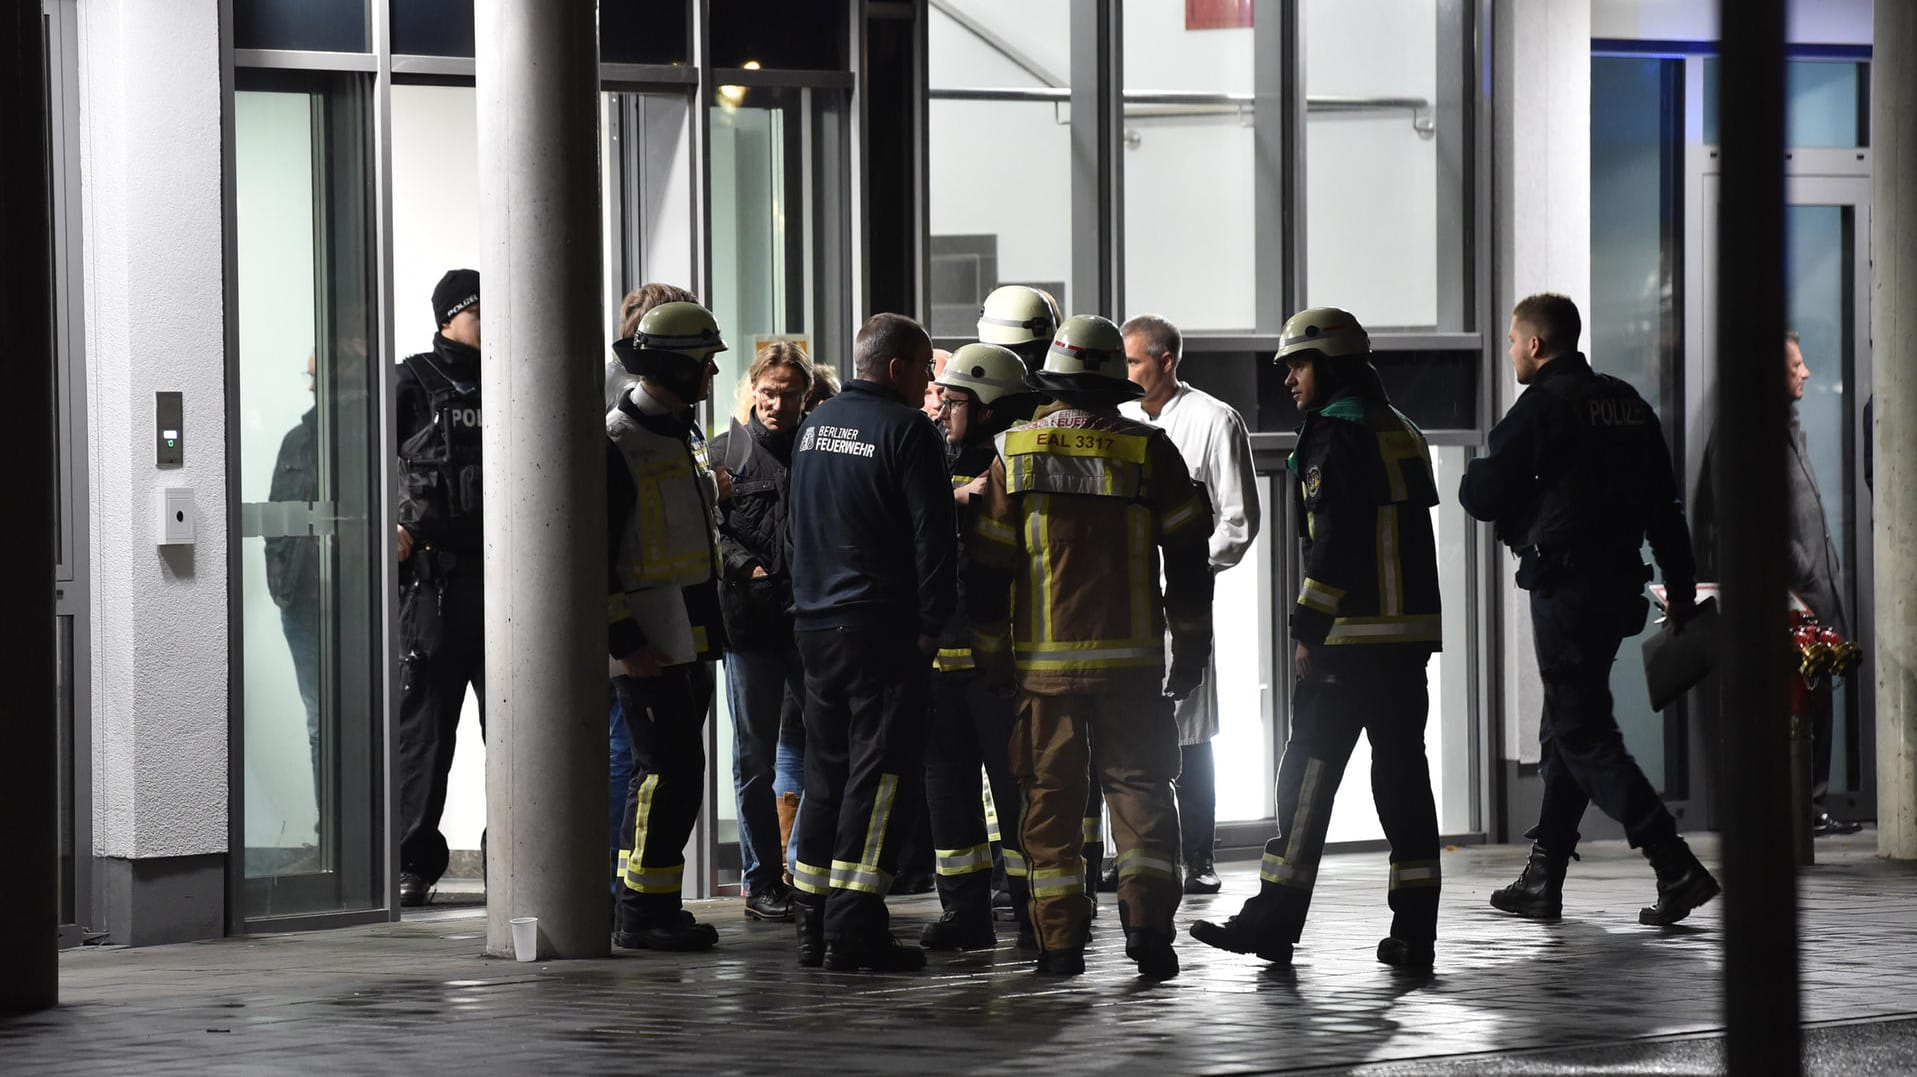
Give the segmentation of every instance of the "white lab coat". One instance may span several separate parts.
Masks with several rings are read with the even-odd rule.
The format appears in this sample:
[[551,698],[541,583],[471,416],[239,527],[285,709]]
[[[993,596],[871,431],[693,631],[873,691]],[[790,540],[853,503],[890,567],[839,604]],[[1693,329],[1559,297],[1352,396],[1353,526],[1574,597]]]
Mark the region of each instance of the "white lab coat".
[[[1122,416],[1162,428],[1184,457],[1192,479],[1205,486],[1215,514],[1208,557],[1214,576],[1238,563],[1255,540],[1262,522],[1248,432],[1241,417],[1230,405],[1181,381],[1155,420],[1135,401],[1120,405]],[[1176,707],[1181,746],[1208,742],[1220,729],[1215,656],[1208,666],[1202,683]]]

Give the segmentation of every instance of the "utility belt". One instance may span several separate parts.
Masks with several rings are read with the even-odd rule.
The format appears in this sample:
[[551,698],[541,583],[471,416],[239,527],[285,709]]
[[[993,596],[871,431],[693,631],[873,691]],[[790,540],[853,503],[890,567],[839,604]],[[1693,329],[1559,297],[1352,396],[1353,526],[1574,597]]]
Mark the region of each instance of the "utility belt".
[[446,581],[458,578],[483,579],[484,558],[482,553],[461,554],[429,546],[416,549],[404,564],[410,567],[416,584],[443,590]]
[[1535,590],[1560,584],[1574,578],[1597,582],[1612,582],[1640,587],[1654,577],[1652,567],[1642,561],[1637,551],[1595,547],[1545,547],[1534,545],[1513,550],[1520,560],[1516,580],[1520,589]]

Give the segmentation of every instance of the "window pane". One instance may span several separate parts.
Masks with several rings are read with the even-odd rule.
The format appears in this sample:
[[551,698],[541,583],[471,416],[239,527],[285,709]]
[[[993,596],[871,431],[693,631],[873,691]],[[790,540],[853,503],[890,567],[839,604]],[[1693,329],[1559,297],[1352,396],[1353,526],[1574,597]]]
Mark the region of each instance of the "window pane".
[[1033,3],[1022,0],[954,0],[930,11],[928,26],[928,75],[931,88],[1067,89],[1070,69],[1069,3]]
[[1441,206],[1437,134],[1419,127],[1418,120],[1443,122],[1430,108],[1421,112],[1380,99],[1437,100],[1438,49],[1463,46],[1438,40],[1437,6],[1428,0],[1307,0],[1302,10],[1308,115],[1306,130],[1306,287],[1308,304],[1351,309],[1367,327],[1436,327],[1443,313],[1455,320],[1462,312],[1440,312],[1438,275],[1464,273],[1463,251],[1440,251],[1440,214],[1452,220],[1463,210],[1461,193],[1454,192]]
[[689,14],[686,0],[601,0],[599,7],[600,45],[602,61],[610,63],[683,64],[689,60]]
[[[1786,146],[1808,148],[1848,148],[1867,145],[1868,129],[1864,95],[1867,88],[1868,65],[1845,60],[1790,60],[1786,66]],[[1720,100],[1719,95],[1719,57],[1709,55],[1703,59],[1703,140],[1708,145],[1719,141]]]
[[848,9],[846,4],[756,4],[721,2],[710,5],[711,63],[714,68],[738,68],[752,62],[767,69],[845,70],[847,38],[844,17]]
[[1252,29],[1244,28],[1189,30],[1181,4],[1132,4],[1124,7],[1125,97],[1123,140],[1126,313],[1157,312],[1186,329],[1251,329],[1255,323],[1254,140],[1249,99],[1253,88]]
[[428,55],[472,58],[475,54],[475,26],[472,0],[392,0],[390,12],[393,53],[401,55]]
[[366,0],[234,0],[234,44],[236,48],[356,52],[368,51]]

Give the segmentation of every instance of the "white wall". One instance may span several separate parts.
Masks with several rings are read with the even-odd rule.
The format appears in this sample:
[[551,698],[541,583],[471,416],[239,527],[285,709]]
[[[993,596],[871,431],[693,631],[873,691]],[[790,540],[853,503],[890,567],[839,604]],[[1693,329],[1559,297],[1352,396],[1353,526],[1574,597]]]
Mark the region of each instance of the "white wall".
[[[95,855],[130,858],[218,854],[228,849],[228,668],[221,108],[218,5],[186,0],[91,0],[78,8],[89,436],[94,805],[93,840]],[[154,466],[154,392],[183,392],[185,467],[161,471]],[[163,552],[155,546],[163,487],[189,487],[198,516],[195,546]]]
[[[1714,0],[1591,0],[1591,37],[1601,39],[1707,41],[1718,39],[1718,3]],[[1788,7],[1787,39],[1800,43],[1869,45],[1872,39],[1872,0],[1794,0]]]
[[[1588,308],[1590,287],[1590,42],[1592,35],[1592,0],[1498,0],[1496,8],[1495,134],[1496,184],[1493,210],[1498,258],[1497,309],[1508,312],[1521,297],[1541,291],[1561,292]],[[1506,613],[1499,647],[1504,659],[1503,755],[1525,762],[1538,760],[1537,732],[1542,703],[1527,598],[1512,582],[1515,564],[1501,546],[1489,571],[1501,590]],[[1515,400],[1518,388],[1507,366],[1499,369],[1496,396],[1499,415]],[[1501,339],[1503,321],[1487,330]]]

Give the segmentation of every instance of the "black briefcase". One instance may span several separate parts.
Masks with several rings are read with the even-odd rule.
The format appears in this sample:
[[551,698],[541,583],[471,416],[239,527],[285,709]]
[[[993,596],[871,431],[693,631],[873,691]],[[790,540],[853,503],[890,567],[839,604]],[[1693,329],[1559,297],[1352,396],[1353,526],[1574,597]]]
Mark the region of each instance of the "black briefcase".
[[1674,631],[1675,623],[1668,621],[1641,646],[1649,698],[1653,709],[1661,711],[1670,703],[1705,679],[1712,672],[1717,656],[1719,620],[1717,600],[1713,596],[1699,603],[1693,616],[1685,622],[1681,632]]

